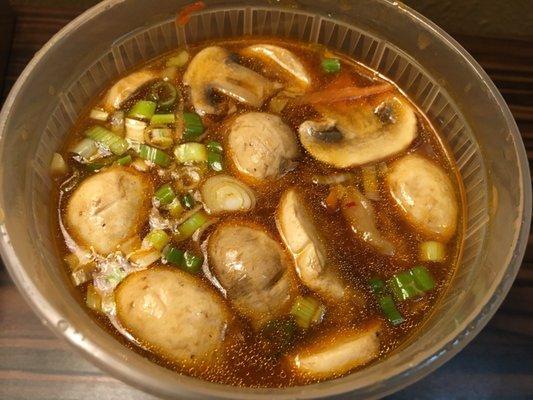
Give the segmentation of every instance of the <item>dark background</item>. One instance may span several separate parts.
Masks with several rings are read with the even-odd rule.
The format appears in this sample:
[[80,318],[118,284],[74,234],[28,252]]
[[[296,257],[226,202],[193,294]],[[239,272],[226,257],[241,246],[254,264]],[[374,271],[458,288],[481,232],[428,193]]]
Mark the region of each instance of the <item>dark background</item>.
[[[516,281],[500,309],[484,330],[458,355],[438,370],[410,387],[390,397],[394,399],[533,399],[533,240],[530,234],[528,249]],[[128,400],[152,398],[106,375],[74,353],[41,324],[21,298],[2,265],[0,269],[0,399],[88,399],[92,400],[123,399]],[[521,131],[531,165],[533,154],[533,0],[412,0],[404,2],[427,16],[454,36],[476,59],[492,78],[508,103]],[[0,0],[0,105],[19,74],[37,50],[55,33],[73,18],[97,1],[91,0]]]

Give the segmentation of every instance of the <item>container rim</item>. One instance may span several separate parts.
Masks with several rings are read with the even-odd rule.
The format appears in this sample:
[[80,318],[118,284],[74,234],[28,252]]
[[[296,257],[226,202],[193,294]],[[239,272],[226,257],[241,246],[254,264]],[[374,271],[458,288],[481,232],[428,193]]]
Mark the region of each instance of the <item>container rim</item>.
[[[506,272],[485,303],[447,338],[439,343],[438,350],[414,366],[407,365],[396,374],[390,374],[383,380],[371,383],[364,387],[377,386],[371,396],[390,394],[420,379],[450,359],[469,343],[491,318],[507,294],[520,267],[527,243],[531,220],[531,193],[529,165],[523,142],[514,118],[500,93],[483,69],[464,48],[438,26],[409,7],[392,0],[374,0],[409,16],[455,51],[467,64],[496,100],[507,123],[519,164],[520,180],[520,228],[516,229],[513,241],[513,249],[508,259]],[[82,341],[74,329],[65,330],[60,322],[64,320],[60,309],[51,304],[37,288],[30,277],[21,266],[21,262],[14,250],[4,220],[4,210],[0,210],[0,253],[8,271],[19,291],[43,323],[47,326],[59,337],[64,339],[80,354],[103,370],[131,385],[154,394],[172,397],[179,394],[161,388],[157,380],[146,381],[146,376],[134,368],[116,354],[106,353],[106,360],[98,356],[103,353],[96,344],[87,340]],[[275,395],[279,398],[315,398],[324,396],[339,395],[351,391],[350,382],[331,388],[320,388],[319,384],[282,389],[256,389],[238,388],[238,392],[223,391],[228,386],[204,382],[200,386],[184,382],[180,385],[181,395],[232,398],[271,398]],[[80,26],[89,22],[94,18],[109,9],[128,0],[104,0],[87,10],[69,23],[57,33],[37,52],[18,78],[5,101],[0,114],[0,150],[4,145],[7,123],[10,116],[10,111],[20,91],[35,67],[55,44],[66,38]],[[267,6],[272,9],[279,9],[283,7]],[[450,348],[444,353],[443,348]]]

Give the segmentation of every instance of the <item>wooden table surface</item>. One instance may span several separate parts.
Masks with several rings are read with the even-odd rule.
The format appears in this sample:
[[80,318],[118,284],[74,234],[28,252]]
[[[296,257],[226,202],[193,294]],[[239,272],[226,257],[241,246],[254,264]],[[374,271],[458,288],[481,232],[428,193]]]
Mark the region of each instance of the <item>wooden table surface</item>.
[[[456,357],[426,378],[389,398],[394,399],[533,399],[533,238],[530,234],[528,248],[522,267],[510,292],[500,309],[484,330]],[[39,322],[17,291],[2,264],[0,268],[0,399],[86,399],[90,400],[123,399],[154,399],[110,377],[74,353]],[[493,79],[507,101],[519,125],[526,147],[531,167],[533,155],[533,37],[529,40],[491,39],[468,37],[456,37],[481,64]],[[16,21],[5,79],[4,96],[35,52],[58,30],[84,9],[84,1],[70,3],[69,7],[31,6],[14,6]]]

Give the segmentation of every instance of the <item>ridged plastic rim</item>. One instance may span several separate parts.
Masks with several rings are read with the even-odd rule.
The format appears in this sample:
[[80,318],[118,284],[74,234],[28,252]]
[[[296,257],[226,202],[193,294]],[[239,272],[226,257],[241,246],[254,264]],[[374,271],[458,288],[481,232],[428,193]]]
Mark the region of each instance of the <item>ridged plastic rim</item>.
[[[520,133],[509,109],[495,85],[481,67],[465,49],[438,26],[412,9],[395,1],[383,0],[374,1],[394,6],[400,12],[405,13],[429,30],[461,56],[487,88],[498,104],[512,136],[516,155],[518,159],[521,185],[521,202],[520,206],[521,224],[515,235],[513,252],[508,262],[506,272],[490,298],[475,317],[463,323],[463,328],[456,329],[453,339],[444,344],[430,356],[415,366],[406,368],[400,373],[374,384],[374,388],[367,386],[357,388],[367,390],[370,398],[381,396],[395,392],[419,380],[453,357],[473,339],[492,317],[506,296],[519,270],[527,244],[531,220],[531,195],[530,176],[527,157]],[[144,375],[130,366],[122,359],[111,353],[105,353],[106,360],[97,356],[102,352],[95,344],[88,341],[80,342],[74,331],[70,330],[64,331],[59,322],[64,320],[60,311],[49,303],[33,284],[30,277],[20,267],[21,263],[10,243],[9,235],[3,223],[0,227],[0,253],[10,275],[22,295],[41,320],[46,325],[59,337],[64,339],[80,354],[103,370],[137,388],[160,396],[173,397],[180,395],[242,399],[249,398],[316,398],[349,393],[352,389],[347,383],[338,388],[320,388],[318,384],[286,389],[255,389],[239,388],[232,392],[221,390],[229,387],[206,382],[201,387],[185,384],[180,388],[180,393],[166,391],[157,385],[157,381],[143,382]],[[3,145],[9,112],[21,88],[48,50],[80,26],[105,11],[127,0],[105,0],[89,9],[73,20],[51,38],[35,55],[22,72],[9,94],[0,113],[0,149]]]

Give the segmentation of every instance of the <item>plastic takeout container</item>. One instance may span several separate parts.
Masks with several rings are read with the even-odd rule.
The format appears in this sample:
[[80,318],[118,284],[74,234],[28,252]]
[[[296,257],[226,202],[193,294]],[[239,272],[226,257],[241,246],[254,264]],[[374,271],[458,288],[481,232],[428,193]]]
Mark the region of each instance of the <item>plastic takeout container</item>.
[[[452,357],[480,331],[505,297],[519,268],[528,237],[531,209],[531,189],[527,159],[519,133],[507,106],[490,80],[475,61],[452,39],[435,25],[400,3],[383,0],[336,1],[327,0],[271,1],[208,0],[208,8],[194,15],[185,27],[175,25],[175,11],[187,1],[171,0],[109,0],[99,4],[78,17],[49,41],[27,66],[5,102],[0,118],[0,224],[2,257],[15,283],[44,323],[86,357],[107,372],[143,390],[168,398],[212,397],[229,398],[310,398],[344,394],[349,397],[370,398],[393,392],[419,379]],[[462,174],[466,191],[467,218],[463,260],[450,288],[417,338],[385,360],[346,377],[308,386],[279,389],[253,389],[224,386],[180,375],[155,364],[122,345],[97,325],[74,298],[60,259],[51,239],[50,217],[51,185],[48,168],[53,153],[85,104],[110,81],[142,61],[177,47],[200,40],[239,35],[273,35],[322,44],[341,51],[368,65],[396,82],[426,114],[447,142]]]

